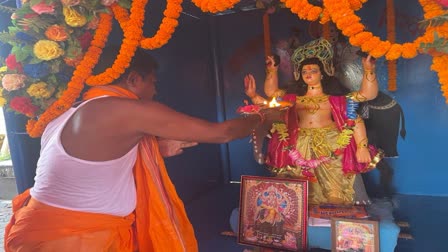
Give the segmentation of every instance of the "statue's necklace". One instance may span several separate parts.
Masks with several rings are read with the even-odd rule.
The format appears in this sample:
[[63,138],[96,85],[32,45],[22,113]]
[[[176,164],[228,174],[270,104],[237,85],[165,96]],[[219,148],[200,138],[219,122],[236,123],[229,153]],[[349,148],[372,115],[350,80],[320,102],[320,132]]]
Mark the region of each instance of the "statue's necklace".
[[296,101],[304,105],[305,110],[310,113],[313,114],[317,112],[320,108],[320,103],[322,103],[328,101],[328,97],[327,95],[323,95],[321,96],[300,96],[296,98]]

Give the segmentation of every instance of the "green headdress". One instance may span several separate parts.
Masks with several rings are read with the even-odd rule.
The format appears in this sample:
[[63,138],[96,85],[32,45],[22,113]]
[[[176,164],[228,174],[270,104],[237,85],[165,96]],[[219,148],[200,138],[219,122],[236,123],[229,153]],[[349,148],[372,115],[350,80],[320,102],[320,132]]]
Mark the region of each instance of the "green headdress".
[[333,64],[333,51],[331,43],[323,38],[319,38],[319,39],[309,42],[302,46],[297,48],[292,55],[291,59],[294,64],[294,76],[297,81],[300,76],[299,68],[301,64],[305,59],[312,58],[318,58],[322,63],[324,67],[324,71],[330,76],[333,76],[335,72]]

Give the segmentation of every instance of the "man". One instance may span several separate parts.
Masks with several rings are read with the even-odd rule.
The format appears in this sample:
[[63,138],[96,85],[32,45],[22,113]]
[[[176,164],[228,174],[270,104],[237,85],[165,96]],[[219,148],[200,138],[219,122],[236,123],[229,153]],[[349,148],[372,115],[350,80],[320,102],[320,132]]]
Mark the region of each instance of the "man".
[[[158,139],[168,150],[165,155],[179,154],[183,147],[193,146],[195,142],[222,143],[247,136],[251,131],[264,123],[268,124],[281,117],[272,113],[265,115],[259,114],[218,123],[209,122],[180,113],[152,100],[156,92],[155,88],[157,63],[145,52],[137,52],[125,73],[112,85],[91,88],[84,96],[86,101],[66,112],[48,125],[42,137],[41,155],[38,163],[34,187],[14,200],[14,215],[5,232],[5,251],[197,251],[197,245],[192,227],[186,215],[182,201],[178,197],[166,171],[158,145]],[[116,53],[105,50],[105,57],[115,58]],[[177,147],[171,143],[168,139],[179,140]],[[103,59],[102,63],[110,66],[111,62]]]

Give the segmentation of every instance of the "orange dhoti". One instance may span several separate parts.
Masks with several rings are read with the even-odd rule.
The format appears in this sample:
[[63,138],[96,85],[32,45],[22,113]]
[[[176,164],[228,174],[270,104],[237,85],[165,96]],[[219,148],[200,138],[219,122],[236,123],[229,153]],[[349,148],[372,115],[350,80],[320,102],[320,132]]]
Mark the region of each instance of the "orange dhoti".
[[125,217],[121,217],[103,214],[89,213],[74,211],[53,207],[39,202],[30,198],[28,190],[14,199],[13,204],[13,208],[14,214],[5,231],[5,251],[75,251],[118,251],[129,252],[133,251],[133,234],[132,225],[134,222],[134,214]]

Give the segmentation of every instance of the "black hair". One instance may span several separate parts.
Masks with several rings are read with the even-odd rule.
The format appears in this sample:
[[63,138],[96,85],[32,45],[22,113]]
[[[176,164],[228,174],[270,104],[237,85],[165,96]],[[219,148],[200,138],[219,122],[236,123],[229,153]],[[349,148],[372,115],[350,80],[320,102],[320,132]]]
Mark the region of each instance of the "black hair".
[[344,86],[342,84],[337,78],[333,76],[329,76],[324,70],[322,62],[317,58],[308,58],[303,61],[300,66],[298,72],[299,70],[300,77],[298,81],[295,81],[290,84],[287,89],[287,93],[294,93],[300,96],[306,95],[307,89],[307,85],[304,81],[301,73],[304,66],[307,65],[318,65],[323,78],[321,82],[322,86],[322,90],[324,94],[338,96],[349,94],[350,90]]
[[[129,66],[121,76],[117,80],[117,81],[121,80],[127,76],[131,71],[135,71],[137,73],[142,76],[155,72],[158,68],[158,65],[155,59],[145,50],[138,48],[135,53],[131,61]],[[119,52],[120,47],[111,45],[113,46],[106,46],[103,50],[102,54],[98,63],[92,72],[95,74],[99,74],[103,72],[108,68],[111,67],[117,56]]]

